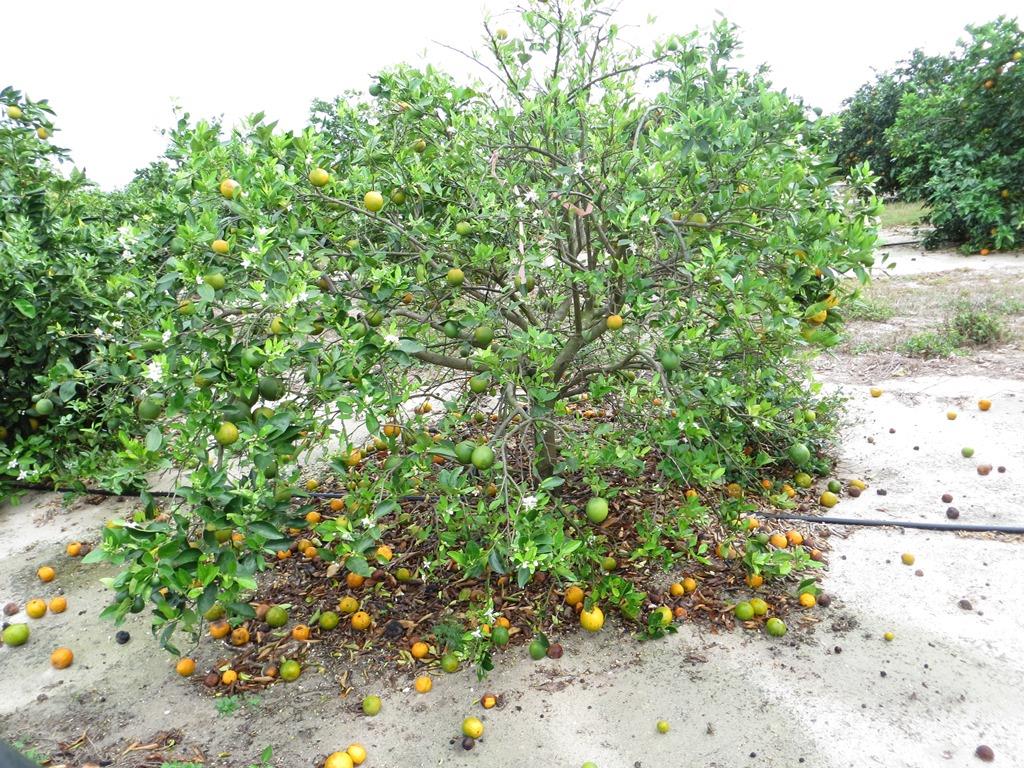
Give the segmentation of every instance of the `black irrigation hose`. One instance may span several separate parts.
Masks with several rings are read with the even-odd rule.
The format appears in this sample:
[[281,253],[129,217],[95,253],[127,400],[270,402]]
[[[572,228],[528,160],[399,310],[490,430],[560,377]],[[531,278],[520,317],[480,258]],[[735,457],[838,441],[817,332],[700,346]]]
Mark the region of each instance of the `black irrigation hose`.
[[[39,484],[32,484],[15,481],[6,483],[15,488],[32,491],[58,493],[78,493],[86,495],[95,495],[107,497],[141,497],[143,491],[127,490],[117,492],[109,490],[86,487],[80,488],[72,488]],[[349,494],[338,492],[308,492],[304,496],[319,499],[333,499],[344,498]],[[182,498],[182,494],[172,491],[162,491],[152,490],[148,492],[150,496],[162,498]],[[420,495],[401,496],[399,501],[422,501],[427,497]]]
[[[843,518],[781,513],[754,513],[768,520],[793,521],[830,525],[874,527],[892,527],[952,532],[985,532],[1024,535],[1024,526],[1016,525],[972,524],[851,518]],[[81,493],[111,497],[125,496],[134,497],[142,496],[140,491],[131,491],[115,492],[107,490],[91,488],[77,489],[16,482],[9,482],[11,486],[25,490],[60,493]],[[312,498],[323,499],[344,498],[347,494],[338,492],[312,492],[307,495]],[[170,491],[149,491],[150,495],[156,497],[176,497],[180,498],[180,494]],[[400,501],[423,501],[426,496],[401,496]]]
[[971,524],[914,521],[892,521],[876,519],[844,518],[823,517],[808,515],[791,514],[755,513],[767,519],[806,522],[833,525],[877,527],[894,527],[942,531],[967,532],[989,532],[1024,535],[1024,526],[1018,525]]

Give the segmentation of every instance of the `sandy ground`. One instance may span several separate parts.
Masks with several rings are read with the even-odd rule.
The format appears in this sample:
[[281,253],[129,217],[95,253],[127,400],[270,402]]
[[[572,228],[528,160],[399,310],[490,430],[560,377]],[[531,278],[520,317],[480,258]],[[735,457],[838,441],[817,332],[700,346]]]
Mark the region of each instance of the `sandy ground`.
[[[132,617],[128,644],[115,644],[113,627],[96,618],[107,597],[96,581],[110,572],[64,556],[66,541],[84,538],[130,502],[76,503],[64,509],[58,497],[35,494],[16,507],[0,508],[0,603],[62,593],[70,600],[67,613],[34,621],[28,646],[0,649],[0,734],[52,753],[57,742],[76,742],[72,764],[111,754],[111,745],[151,741],[159,732],[176,731],[174,752],[185,758],[199,747],[212,765],[247,766],[270,744],[276,766],[314,766],[326,754],[357,740],[369,750],[368,768],[487,764],[493,768],[530,764],[575,767],[590,759],[602,768],[792,766],[974,766],[979,743],[992,746],[998,766],[1024,765],[1024,666],[1018,648],[1024,625],[1019,596],[1024,537],[974,536],[887,528],[835,529],[824,585],[834,601],[780,641],[747,631],[711,635],[687,624],[669,639],[643,644],[610,627],[595,636],[567,635],[563,659],[532,662],[511,650],[483,685],[469,671],[435,675],[435,689],[424,697],[408,690],[406,680],[356,679],[354,695],[339,699],[337,682],[309,669],[297,683],[277,686],[233,714],[218,716],[214,698],[173,676],[172,660],[158,649],[144,618]],[[995,376],[963,370],[875,379],[858,374],[858,357],[845,354],[822,361],[823,378],[848,397],[849,422],[841,442],[837,477],[864,477],[870,488],[858,499],[844,499],[832,513],[850,517],[944,521],[947,505],[939,497],[950,492],[963,522],[1024,523],[1024,367]],[[965,258],[907,251],[894,253],[896,275],[963,269]],[[481,715],[488,730],[472,752],[464,752],[455,738],[466,715]],[[65,672],[51,669],[46,658],[57,645],[73,645],[77,662]],[[383,696],[383,711],[372,720],[356,713],[360,697],[371,692]],[[1019,277],[1024,258],[1000,256],[986,266]],[[504,694],[504,706],[485,713],[476,702],[485,689]],[[59,569],[55,583],[41,586],[33,574],[45,562]],[[983,462],[1006,468],[981,477],[975,468]],[[974,405],[981,396],[994,402],[984,414]],[[659,718],[671,722],[669,734],[655,732]],[[911,568],[899,562],[904,551],[917,557]],[[205,663],[214,652],[207,642],[198,652]],[[879,399],[868,396],[869,384],[885,388]],[[977,451],[971,460],[959,454],[968,444]]]

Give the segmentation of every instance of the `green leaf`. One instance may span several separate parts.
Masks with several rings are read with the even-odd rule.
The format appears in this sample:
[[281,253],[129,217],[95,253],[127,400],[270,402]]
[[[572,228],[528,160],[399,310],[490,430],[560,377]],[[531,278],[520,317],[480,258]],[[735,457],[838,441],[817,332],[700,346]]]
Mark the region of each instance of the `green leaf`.
[[163,439],[161,431],[158,426],[153,426],[147,433],[145,440],[145,444],[146,450],[153,452],[157,451],[160,447],[162,445]]
[[373,571],[364,557],[357,555],[350,555],[345,561],[345,565],[348,570],[364,577],[368,577],[372,575]]
[[36,317],[36,307],[30,302],[21,298],[12,300],[13,305],[18,309],[20,313],[26,317],[31,319]]
[[401,338],[397,345],[397,349],[403,352],[411,355],[425,350],[424,345],[413,339],[407,338]]

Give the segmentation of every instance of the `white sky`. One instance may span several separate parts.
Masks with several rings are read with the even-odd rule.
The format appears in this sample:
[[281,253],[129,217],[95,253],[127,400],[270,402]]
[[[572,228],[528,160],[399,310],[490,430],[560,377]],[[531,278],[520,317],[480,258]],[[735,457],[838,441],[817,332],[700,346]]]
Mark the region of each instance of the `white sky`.
[[[166,145],[156,129],[172,124],[171,104],[178,103],[195,116],[225,116],[229,121],[262,110],[288,128],[302,125],[313,97],[330,98],[348,88],[366,88],[370,73],[400,61],[422,62],[424,54],[436,65],[460,75],[473,65],[430,41],[470,48],[479,45],[482,13],[487,9],[497,16],[512,5],[511,0],[393,0],[378,2],[343,0],[247,0],[109,0],[98,2],[75,0],[3,2],[0,49],[0,85],[13,84],[34,98],[48,98],[57,112],[58,144],[70,148],[77,164],[107,189],[130,181],[133,171],[157,157]],[[894,0],[621,0],[621,23],[642,23],[650,13],[657,17],[656,34],[683,33],[697,26],[706,29],[720,11],[740,25],[745,65],[769,64],[776,84],[831,112],[870,75],[872,68],[885,69],[917,47],[936,53],[951,49],[965,24],[986,22],[1001,14],[1024,15],[1020,0],[934,0],[925,3]],[[515,35],[515,20],[507,17],[501,22]]]

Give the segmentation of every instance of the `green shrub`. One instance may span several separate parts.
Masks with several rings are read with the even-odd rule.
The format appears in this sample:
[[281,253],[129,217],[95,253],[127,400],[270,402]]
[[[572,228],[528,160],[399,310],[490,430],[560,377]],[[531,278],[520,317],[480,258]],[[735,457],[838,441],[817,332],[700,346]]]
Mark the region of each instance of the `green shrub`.
[[992,344],[1005,338],[1006,334],[1005,326],[993,312],[991,308],[961,302],[957,307],[953,316],[948,323],[953,334],[964,344],[975,346],[983,346]]
[[1024,241],[1024,112],[1024,35],[1016,22],[1001,18],[993,23],[967,28],[971,38],[960,43],[958,50],[947,58],[947,76],[935,84],[918,82],[902,97],[895,122],[887,131],[892,153],[898,163],[902,194],[927,200],[935,228],[928,243],[946,241],[964,242],[969,249],[1014,247]]
[[[673,36],[642,58],[590,4],[555,18],[537,1],[508,39],[488,33],[489,83],[458,83],[434,69],[388,69],[373,79],[370,100],[354,97],[315,106],[310,127],[282,133],[257,116],[227,137],[217,123],[180,119],[163,162],[152,166],[110,204],[126,215],[117,231],[147,258],[149,289],[139,291],[131,331],[116,347],[135,358],[128,377],[140,414],[130,431],[148,455],[180,467],[182,504],[161,512],[151,498],[131,521],[113,521],[89,558],[123,564],[106,615],[118,619],[152,602],[154,626],[166,643],[177,626],[193,629],[216,600],[236,623],[254,615],[245,599],[269,556],[292,543],[284,531],[304,526],[303,464],[322,455],[345,483],[347,515],[316,525],[320,556],[368,577],[373,550],[401,520],[401,496],[429,492],[438,513],[423,538],[437,544],[423,575],[446,577],[449,562],[470,578],[503,573],[522,586],[539,572],[595,584],[595,593],[634,619],[645,597],[600,566],[613,544],[564,499],[566,490],[611,497],[649,479],[718,488],[730,481],[750,485],[798,439],[822,449],[832,429],[831,406],[808,381],[805,351],[837,342],[848,292],[840,278],[851,272],[864,281],[875,241],[872,176],[855,168],[847,190],[820,146],[826,129],[761,78],[731,66],[735,30],[721,22],[708,40]],[[653,534],[682,538],[707,511],[695,499],[645,525],[644,558],[680,557]],[[784,573],[811,563],[803,550],[776,557],[751,544],[748,565]],[[613,421],[587,422],[574,414],[581,395],[615,409]],[[472,472],[460,463],[457,444],[478,441]],[[717,511],[732,525],[748,503],[736,498]]]
[[[67,161],[66,152],[52,144],[52,110],[45,101],[34,102],[9,86],[0,93],[0,102],[22,113],[15,119],[7,111],[0,122],[0,293],[5,298],[0,304],[0,475],[26,480],[88,477],[103,473],[105,484],[116,489],[137,475],[138,464],[132,461],[133,448],[145,453],[124,431],[135,419],[129,402],[143,369],[128,357],[124,339],[131,338],[145,322],[132,291],[143,290],[129,253],[117,232],[119,214],[108,198],[95,190],[77,169],[64,178],[56,164]],[[43,400],[53,407],[42,414],[35,405]],[[112,450],[122,451],[117,463],[108,460]]]
[[911,357],[929,358],[950,357],[956,353],[960,345],[959,337],[945,328],[932,331],[924,331],[913,334],[900,344],[899,349],[901,353]]

